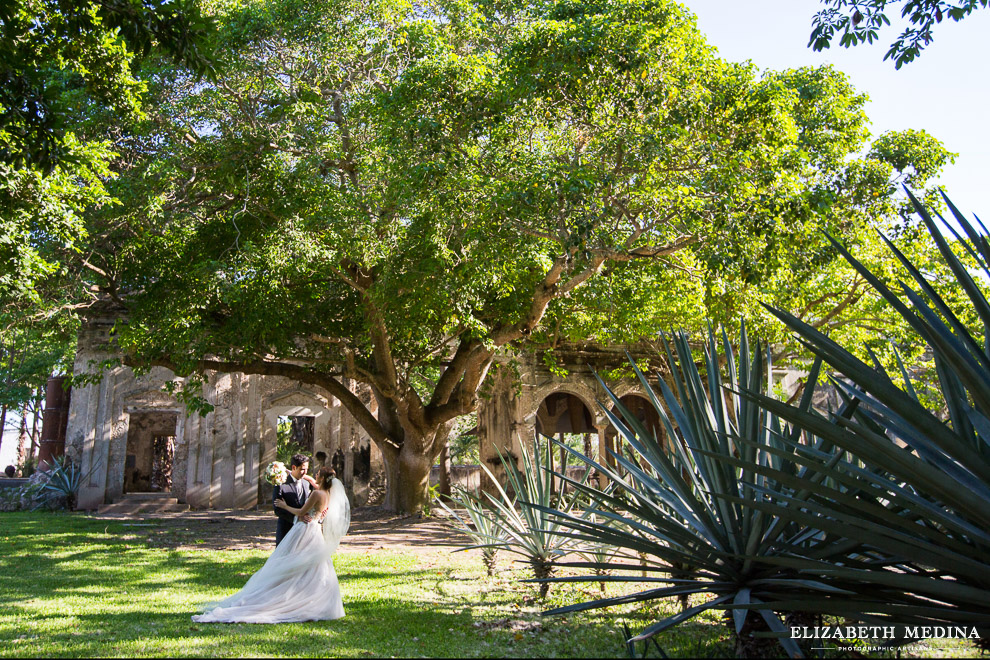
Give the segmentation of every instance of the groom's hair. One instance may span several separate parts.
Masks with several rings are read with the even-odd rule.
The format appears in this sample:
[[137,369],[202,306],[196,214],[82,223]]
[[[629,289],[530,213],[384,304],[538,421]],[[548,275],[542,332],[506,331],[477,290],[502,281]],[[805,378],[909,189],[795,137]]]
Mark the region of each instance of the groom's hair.
[[296,454],[291,457],[290,463],[290,467],[302,466],[304,464],[309,462],[309,457],[305,455],[301,454]]

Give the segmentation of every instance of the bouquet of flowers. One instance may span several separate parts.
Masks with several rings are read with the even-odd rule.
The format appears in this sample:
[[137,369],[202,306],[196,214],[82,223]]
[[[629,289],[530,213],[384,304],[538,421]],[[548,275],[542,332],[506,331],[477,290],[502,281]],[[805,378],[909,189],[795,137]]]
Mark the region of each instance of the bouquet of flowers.
[[277,486],[283,484],[286,480],[288,475],[288,471],[283,463],[279,461],[273,461],[265,468],[265,479],[270,485]]

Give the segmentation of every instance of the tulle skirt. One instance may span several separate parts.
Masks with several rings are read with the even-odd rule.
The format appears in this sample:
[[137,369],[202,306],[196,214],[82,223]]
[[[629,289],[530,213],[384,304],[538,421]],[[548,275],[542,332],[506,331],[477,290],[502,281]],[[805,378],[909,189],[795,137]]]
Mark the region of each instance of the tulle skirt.
[[296,522],[263,566],[253,575],[239,592],[219,602],[208,605],[204,613],[191,618],[197,622],[275,623],[338,619],[345,616],[337,576],[319,524],[315,522],[306,523]]

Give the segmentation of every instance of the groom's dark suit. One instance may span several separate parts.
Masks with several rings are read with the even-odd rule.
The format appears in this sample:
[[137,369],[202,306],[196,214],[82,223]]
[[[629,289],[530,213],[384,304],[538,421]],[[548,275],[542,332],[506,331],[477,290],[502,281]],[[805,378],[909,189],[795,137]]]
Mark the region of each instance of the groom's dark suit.
[[[301,508],[312,491],[309,481],[303,479],[297,480],[289,473],[285,483],[274,488],[273,499],[273,506],[275,500],[280,498],[284,500],[286,504],[294,508]],[[294,522],[294,515],[283,509],[274,507],[277,516],[276,547],[292,527]]]

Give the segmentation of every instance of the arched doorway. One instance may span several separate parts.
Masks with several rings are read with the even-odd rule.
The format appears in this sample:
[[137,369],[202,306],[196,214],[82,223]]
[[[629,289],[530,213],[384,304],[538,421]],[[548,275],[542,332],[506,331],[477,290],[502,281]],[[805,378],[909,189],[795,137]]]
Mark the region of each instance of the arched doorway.
[[[547,437],[553,437],[562,444],[583,453],[593,460],[597,460],[598,449],[597,444],[598,430],[594,425],[594,416],[581,398],[569,392],[558,391],[547,395],[540,404],[536,414],[535,428],[538,441]],[[567,465],[567,476],[580,479],[587,469],[586,465],[569,456],[567,450],[561,447],[554,453],[555,446],[550,442],[545,440],[543,451],[549,451],[554,469],[559,471],[560,466]]]

